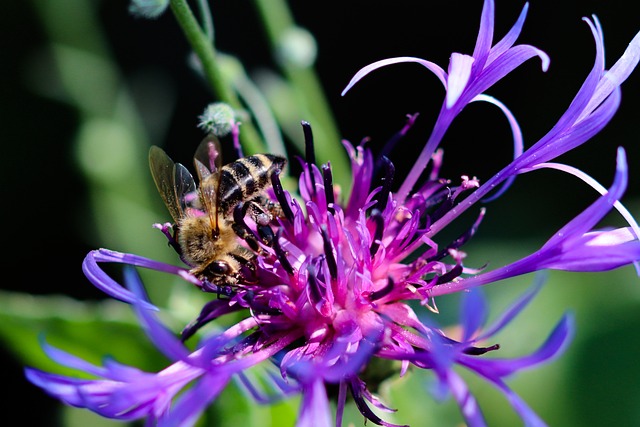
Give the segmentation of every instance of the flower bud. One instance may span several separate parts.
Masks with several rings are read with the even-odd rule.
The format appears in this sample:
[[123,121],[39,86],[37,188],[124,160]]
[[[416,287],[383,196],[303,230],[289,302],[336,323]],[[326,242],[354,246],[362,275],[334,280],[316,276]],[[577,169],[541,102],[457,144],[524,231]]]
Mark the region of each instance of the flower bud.
[[208,105],[202,115],[199,116],[200,121],[198,126],[207,132],[219,137],[224,137],[230,133],[236,120],[236,115],[233,109],[228,104],[217,102]]
[[284,32],[279,41],[277,51],[277,57],[281,64],[292,65],[301,68],[306,68],[311,66],[315,62],[317,55],[317,44],[312,34],[305,29],[299,27],[295,27]]
[[159,17],[167,8],[169,4],[169,0],[131,0],[129,7],[129,12],[135,16],[150,19],[154,19]]

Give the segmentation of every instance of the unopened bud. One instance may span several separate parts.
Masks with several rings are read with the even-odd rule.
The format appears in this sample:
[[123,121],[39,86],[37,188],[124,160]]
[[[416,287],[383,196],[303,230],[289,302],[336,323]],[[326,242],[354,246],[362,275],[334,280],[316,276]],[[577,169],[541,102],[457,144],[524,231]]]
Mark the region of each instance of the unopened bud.
[[310,67],[315,62],[317,55],[317,44],[312,34],[305,29],[299,27],[295,27],[284,32],[279,41],[277,51],[277,55],[278,59],[281,63],[295,66],[301,68]]
[[129,12],[135,16],[150,19],[154,19],[159,17],[167,8],[169,4],[169,0],[131,0],[129,7]]
[[236,121],[236,115],[233,109],[227,104],[219,102],[210,104],[207,106],[203,114],[199,117],[200,121],[198,127],[202,128],[206,133],[210,133],[222,138],[231,132]]

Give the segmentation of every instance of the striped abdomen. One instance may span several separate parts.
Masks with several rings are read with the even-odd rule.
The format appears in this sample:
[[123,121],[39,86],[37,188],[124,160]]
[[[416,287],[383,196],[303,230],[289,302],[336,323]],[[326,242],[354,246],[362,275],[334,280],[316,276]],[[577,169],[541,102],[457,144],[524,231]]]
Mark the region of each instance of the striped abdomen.
[[271,185],[270,175],[276,169],[282,169],[286,163],[286,159],[280,156],[268,154],[258,154],[241,158],[229,164],[222,167],[219,179],[218,197],[219,213],[226,217],[231,217],[233,214],[233,210],[240,202],[250,200],[256,197]]

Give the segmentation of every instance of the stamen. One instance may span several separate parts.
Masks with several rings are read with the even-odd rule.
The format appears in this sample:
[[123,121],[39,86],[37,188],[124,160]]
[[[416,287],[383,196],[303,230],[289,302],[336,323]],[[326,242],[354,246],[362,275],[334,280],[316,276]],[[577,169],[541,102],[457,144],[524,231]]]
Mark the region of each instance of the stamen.
[[385,144],[379,155],[379,157],[376,163],[376,170],[380,167],[383,160],[393,149],[399,140],[407,134],[407,133],[414,124],[419,114],[420,113],[415,113],[411,115],[407,115],[407,121],[404,127],[390,138]]
[[330,164],[323,164],[322,167],[324,183],[325,195],[326,200],[328,209],[330,213],[335,214],[335,210],[333,204],[335,203],[331,169]]
[[311,126],[308,122],[302,121],[305,143],[305,150],[306,160],[308,167],[309,171],[309,175],[311,186],[311,193],[315,196],[316,192],[314,171],[313,170],[312,165],[315,165],[315,161],[314,144],[312,131]]
[[487,210],[483,208],[481,211],[479,216],[472,226],[464,233],[432,257],[428,258],[427,262],[435,261],[439,261],[449,254],[450,249],[457,249],[464,245],[468,241],[474,236],[486,211]]
[[337,279],[337,265],[335,257],[333,253],[333,249],[331,241],[330,241],[327,229],[324,224],[321,228],[322,236],[324,244],[324,250],[326,255],[326,259],[330,274],[332,279],[335,280]]
[[272,171],[271,178],[272,185],[276,197],[285,217],[291,224],[294,220],[294,215],[289,205],[285,195],[283,187],[279,178],[279,170]]
[[279,239],[282,233],[281,229],[279,229],[276,235],[276,237],[273,241],[273,247],[277,257],[280,262],[282,266],[289,275],[294,275],[294,270],[291,264],[287,258],[287,253],[283,249],[280,244]]
[[[184,342],[193,335],[201,328],[208,323],[215,320],[221,316],[230,312],[235,311],[235,309],[230,309],[229,304],[219,300],[212,300],[205,304],[197,318],[192,321],[181,331],[180,340]],[[207,281],[211,286],[217,288],[216,286]],[[231,296],[230,294],[224,296]]]
[[454,199],[452,190],[448,188],[445,190],[447,191],[446,198],[430,216],[430,222],[432,223],[436,221],[442,217],[451,210],[454,204]]
[[366,403],[362,391],[362,386],[356,383],[357,379],[347,380],[349,384],[349,388],[351,392],[354,402],[356,406],[362,415],[367,419],[378,425],[384,425],[388,423],[386,423],[372,411]]
[[379,161],[380,166],[384,168],[384,177],[381,178],[382,186],[381,191],[378,192],[375,197],[377,201],[376,207],[381,211],[385,209],[388,199],[395,172],[395,167],[391,161],[385,156],[382,156]]
[[453,267],[450,271],[438,277],[437,282],[436,280],[436,285],[441,285],[441,284],[450,282],[461,274],[463,270],[463,268],[461,264],[457,264],[457,265]]
[[456,198],[462,193],[471,189],[477,188],[479,185],[477,178],[470,179],[466,176],[462,176],[462,185],[452,188],[446,188],[447,192],[446,198],[438,208],[433,213],[430,218],[432,223],[437,221],[450,212],[454,206]]
[[309,297],[313,299],[311,301],[314,305],[322,300],[322,296],[318,282],[316,276],[316,271],[315,267],[310,263],[307,268],[308,276],[308,283],[310,291]]
[[371,301],[375,301],[389,294],[394,288],[395,283],[391,277],[388,277],[388,280],[386,285],[381,289],[370,294],[369,298]]
[[384,228],[384,219],[382,216],[380,210],[374,209],[370,217],[375,223],[376,229],[375,227],[374,237],[373,241],[370,247],[370,254],[373,259],[378,250],[380,245],[381,240],[383,236]]
[[501,346],[498,344],[494,344],[494,345],[487,347],[473,347],[473,346],[465,348],[462,352],[469,355],[482,355],[490,351],[498,350]]

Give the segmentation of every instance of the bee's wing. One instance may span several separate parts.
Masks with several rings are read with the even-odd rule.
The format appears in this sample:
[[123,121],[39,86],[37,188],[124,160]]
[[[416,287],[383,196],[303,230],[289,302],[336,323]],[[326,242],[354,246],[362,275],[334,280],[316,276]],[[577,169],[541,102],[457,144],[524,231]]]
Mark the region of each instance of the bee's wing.
[[207,135],[199,145],[194,155],[194,164],[198,175],[200,186],[200,197],[206,211],[210,218],[213,229],[218,231],[218,211],[219,199],[218,194],[220,175],[222,164],[222,153],[219,140],[213,135]]
[[197,148],[194,157],[194,162],[200,182],[209,175],[212,174],[219,173],[222,166],[222,153],[220,143],[217,137],[213,135],[207,135],[201,142]]
[[174,167],[174,185],[179,205],[184,215],[187,208],[197,207],[197,189],[193,177],[186,167],[179,163],[176,163]]
[[[201,201],[204,207],[205,212],[207,213],[211,222],[211,225],[214,230],[218,230],[218,209],[219,199],[218,195],[219,181],[219,173],[210,174],[202,181],[199,188]],[[205,165],[199,164],[203,167]],[[198,164],[199,161],[195,160]]]
[[151,146],[149,153],[149,163],[152,176],[159,192],[172,217],[176,223],[184,216],[184,196],[190,192],[195,191],[195,184],[192,176],[183,165],[174,163],[172,159],[160,148],[156,146]]

